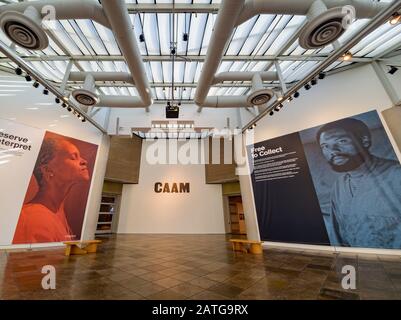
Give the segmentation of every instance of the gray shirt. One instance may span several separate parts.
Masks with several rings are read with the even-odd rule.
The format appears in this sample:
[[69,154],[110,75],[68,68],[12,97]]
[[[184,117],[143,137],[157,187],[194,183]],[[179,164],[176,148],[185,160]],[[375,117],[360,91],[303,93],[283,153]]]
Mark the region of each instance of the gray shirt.
[[334,185],[331,198],[332,200],[332,212],[333,222],[339,238],[342,245],[355,247],[388,248],[401,249],[401,166],[395,161],[373,157],[372,162],[369,166],[363,165],[355,171],[349,172],[338,178]]

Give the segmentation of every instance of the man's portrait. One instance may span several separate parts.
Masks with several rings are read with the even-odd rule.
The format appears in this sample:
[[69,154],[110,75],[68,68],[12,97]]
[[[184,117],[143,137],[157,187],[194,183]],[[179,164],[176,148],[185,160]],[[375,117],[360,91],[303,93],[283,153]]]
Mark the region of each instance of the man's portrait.
[[86,142],[47,132],[42,143],[33,172],[31,180],[19,218],[12,244],[59,242],[80,239],[82,226],[94,163],[96,156],[97,146]]
[[303,131],[301,135],[305,151],[331,244],[336,245],[353,247],[386,248],[401,249],[401,167],[386,133],[376,112],[370,112],[361,115],[336,121],[314,128]]

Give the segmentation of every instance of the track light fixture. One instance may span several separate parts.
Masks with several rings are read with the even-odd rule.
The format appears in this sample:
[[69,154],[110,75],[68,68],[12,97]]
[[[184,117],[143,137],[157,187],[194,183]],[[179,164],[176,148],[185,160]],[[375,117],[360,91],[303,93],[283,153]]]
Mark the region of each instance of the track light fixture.
[[71,112],[72,111],[73,111],[72,107],[68,106],[67,109],[67,111]]
[[272,111],[274,110],[270,111],[269,115],[272,116],[274,115],[274,111]]
[[38,88],[39,86],[39,84],[36,80],[33,84],[34,89],[35,88]]
[[342,57],[343,61],[350,61],[352,59],[353,55],[350,51],[346,51],[348,52],[344,53]]
[[55,103],[58,104],[60,103],[60,100],[57,96],[55,99]]
[[324,72],[320,72],[322,73],[319,73],[318,78],[321,80],[325,79],[326,75]]
[[310,90],[311,89],[311,85],[309,84],[307,84],[304,86],[305,90]]
[[188,33],[184,33],[183,36],[183,41],[186,42],[188,41],[189,37]]
[[287,102],[291,102],[293,99],[293,97],[291,95],[287,100]]
[[32,79],[30,75],[28,73],[25,77],[25,80],[28,82],[32,81]]
[[21,68],[17,67],[15,70],[15,73],[18,75],[22,75],[23,72]]
[[281,104],[277,106],[273,109],[277,112],[279,112],[283,107],[283,105]]
[[394,66],[390,66],[390,70],[388,72],[389,74],[394,75],[398,70],[398,68]]
[[300,94],[298,91],[294,93],[294,98],[299,98]]
[[86,118],[84,116],[81,121],[84,122],[86,122]]
[[67,106],[67,104],[63,102],[61,106],[64,108],[68,107]]
[[49,93],[48,89],[45,88],[43,91],[44,96],[45,95],[48,95]]
[[399,23],[400,23],[401,19],[401,17],[400,13],[397,12],[393,14],[390,19],[389,22],[391,25],[395,25]]
[[317,86],[317,82],[318,82],[316,78],[315,78],[311,80],[311,85],[315,86],[316,84]]
[[140,42],[145,42],[145,37],[143,33],[139,35],[139,38]]

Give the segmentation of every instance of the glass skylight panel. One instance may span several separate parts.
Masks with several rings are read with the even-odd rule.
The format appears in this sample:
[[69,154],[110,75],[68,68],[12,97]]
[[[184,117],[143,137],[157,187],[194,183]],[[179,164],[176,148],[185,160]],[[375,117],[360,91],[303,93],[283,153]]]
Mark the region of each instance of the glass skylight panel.
[[150,64],[152,72],[154,82],[158,83],[162,83],[163,82],[163,78],[162,65],[160,61],[151,61]]
[[133,96],[138,96],[137,91],[135,87],[128,87],[127,89],[130,95]]
[[[83,45],[81,41],[67,21],[56,21],[58,22],[54,25],[55,29],[52,30],[58,38],[60,41],[67,49],[71,54],[76,55],[89,54],[89,52],[87,48]],[[66,26],[70,31],[72,36],[67,32],[63,25],[67,25]],[[79,48],[78,46],[78,42],[80,46]],[[73,36],[74,38],[71,37]]]
[[197,68],[198,62],[187,62],[185,70],[184,78],[184,82],[187,83],[193,83],[194,81],[195,75]]
[[401,47],[401,32],[399,32],[398,35],[395,36],[391,38],[391,39],[384,43],[368,54],[365,56],[370,57],[375,57],[382,54],[394,46],[399,45],[397,46]]
[[109,29],[95,22],[93,22],[93,24],[98,34],[107,50],[110,55],[120,55],[121,53],[117,44],[114,37],[113,32]]
[[185,63],[181,61],[176,61],[174,67],[174,81],[177,83],[182,83],[184,73],[184,69]]
[[[255,65],[251,67],[253,68],[250,68],[251,71],[264,71],[268,64],[268,62],[260,61],[258,62],[255,63],[257,64],[253,64]],[[248,69],[249,71],[249,68],[247,68]]]
[[299,29],[305,21],[306,17],[302,16],[284,16],[281,23],[276,27],[281,31],[273,42],[272,42],[270,47],[264,55],[274,55],[278,54],[281,49],[288,41]]
[[130,73],[130,72],[125,61],[114,61],[114,63],[116,67],[116,71],[121,72]]
[[235,61],[232,65],[230,69],[231,72],[238,71],[240,71],[243,66],[244,66],[246,62],[242,61]]
[[145,70],[147,77],[149,80],[150,81],[154,81],[152,69],[150,65],[150,62],[144,62]]
[[204,38],[203,36],[202,46],[200,54],[203,55],[205,55],[209,46],[211,37],[212,35],[213,29],[216,19],[217,14],[209,14],[208,17],[204,32]]
[[256,16],[243,23],[237,27],[234,34],[232,38],[229,46],[226,52],[226,55],[238,55],[242,47],[249,35],[258,17]]
[[165,99],[164,93],[162,88],[160,87],[156,87],[155,90],[156,94],[155,98],[158,99],[162,100]]
[[367,55],[371,52],[378,48],[383,44],[391,40],[395,37],[399,36],[401,31],[401,26],[397,25],[389,29],[380,36],[373,41],[368,44],[361,50],[357,52],[358,56],[363,56]]
[[201,71],[203,66],[203,62],[202,62],[198,63],[198,64],[195,75],[194,82],[196,82],[197,83],[199,79]]
[[220,64],[220,65],[218,69],[218,73],[225,72],[229,71],[233,63],[232,61],[222,61]]
[[198,55],[202,48],[201,48],[203,37],[204,32],[206,24],[206,21],[208,14],[202,14],[204,13],[200,14],[192,14],[191,20],[189,40],[188,43],[188,55]]
[[257,45],[263,37],[269,27],[273,21],[275,17],[274,15],[260,15],[257,20],[245,42],[239,54],[242,55],[251,55],[251,54],[255,49]]
[[161,14],[157,14],[158,28],[159,37],[160,41],[160,46],[161,54],[164,55],[169,55],[170,53],[170,46],[171,36],[172,20],[172,15],[167,13],[163,13]]
[[260,54],[265,54],[267,53],[269,49],[276,40],[282,31],[286,26],[291,19],[291,16],[285,16],[279,15],[281,16],[277,16],[273,24],[272,25],[271,29],[269,28],[267,40],[263,42],[265,43],[259,48],[261,49],[257,52]]
[[392,29],[390,24],[386,23],[372,32],[361,40],[358,44],[351,49],[351,52],[358,55],[358,56],[362,56],[359,52],[369,46],[370,46],[371,48],[372,44],[376,44],[380,43],[380,39],[382,38],[384,34]]
[[[140,46],[145,46],[145,42],[147,49],[149,55],[159,55],[160,53],[160,45],[158,27],[157,29],[158,22],[156,16],[156,14],[152,13],[148,14],[141,14],[142,21],[144,25],[144,32],[145,40],[144,44],[140,42]],[[139,33],[134,34],[138,40],[139,34]]]
[[354,21],[348,28],[346,31],[338,40],[340,44],[344,44],[346,43],[353,37],[363,28],[370,22],[370,19],[361,19]]
[[94,26],[91,20],[76,20],[77,25],[79,26],[87,40],[88,40],[91,46],[98,56],[99,55],[108,55],[108,53]]
[[163,61],[162,64],[163,76],[164,82],[170,83],[172,80],[172,63],[168,61]]
[[[176,39],[177,45],[177,54],[180,55],[184,55],[186,54],[186,50],[187,42],[183,41],[183,36],[184,32],[188,32],[189,22],[189,14],[183,14],[176,14],[176,20],[177,36],[178,38]],[[186,20],[186,27],[185,24],[185,18]]]

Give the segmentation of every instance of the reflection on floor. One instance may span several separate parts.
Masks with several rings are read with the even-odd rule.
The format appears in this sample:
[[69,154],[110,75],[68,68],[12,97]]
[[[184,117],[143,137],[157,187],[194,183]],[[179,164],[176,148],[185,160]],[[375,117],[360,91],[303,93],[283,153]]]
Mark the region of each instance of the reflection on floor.
[[[108,239],[100,246],[98,254],[65,257],[61,249],[41,251],[9,252],[0,252],[0,299],[214,299],[401,299],[401,257],[368,255],[320,253],[301,251],[271,249],[265,250],[263,255],[253,255],[233,252],[225,237],[220,235],[122,235]],[[41,268],[45,265],[54,265],[57,271],[57,290],[43,290],[41,286],[42,275]],[[344,265],[356,266],[357,274],[357,290],[344,290],[341,285],[342,275],[341,270]]]

